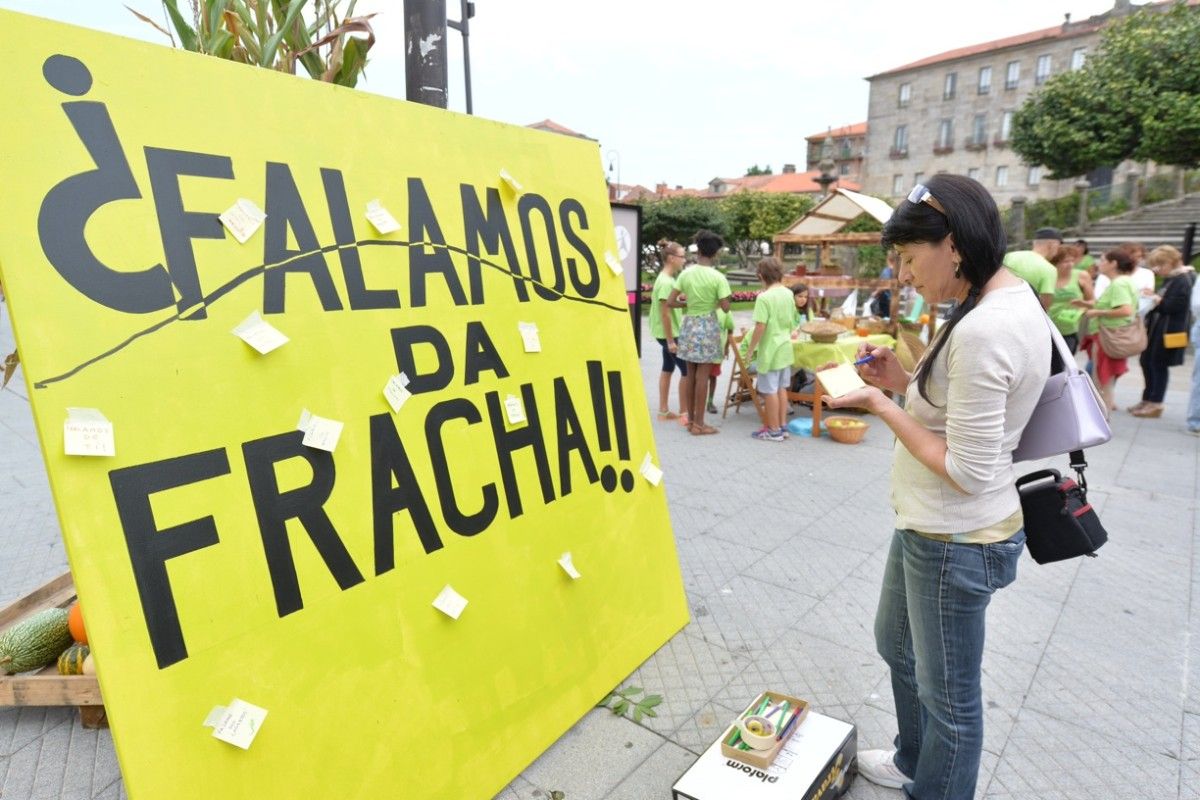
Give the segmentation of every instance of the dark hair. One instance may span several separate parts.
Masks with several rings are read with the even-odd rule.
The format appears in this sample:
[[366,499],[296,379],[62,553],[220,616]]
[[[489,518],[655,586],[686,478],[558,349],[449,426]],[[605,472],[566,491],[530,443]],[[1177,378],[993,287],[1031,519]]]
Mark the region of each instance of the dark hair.
[[1087,241],[1083,239],[1077,239],[1074,244],[1081,248],[1081,255],[1087,255],[1089,251]]
[[1136,266],[1132,256],[1127,250],[1119,247],[1105,253],[1103,257],[1108,260],[1116,264],[1118,273],[1125,274],[1129,274],[1133,272]]
[[807,293],[809,290],[807,285],[803,283],[798,283],[792,286],[791,290],[795,296],[802,293]]
[[777,259],[773,257],[764,257],[759,262],[757,266],[757,275],[765,282],[769,284],[777,283],[781,280],[784,271],[783,264]]
[[1064,262],[1071,259],[1079,259],[1083,254],[1081,248],[1075,245],[1063,245],[1055,254],[1052,258],[1048,259],[1053,266],[1058,267]]
[[715,257],[724,245],[724,241],[721,236],[707,229],[702,229],[694,235],[693,240],[696,245],[700,255],[709,258]]
[[926,180],[925,185],[932,197],[945,210],[944,214],[928,202],[913,203],[907,199],[901,202],[883,228],[880,244],[886,249],[899,245],[920,243],[937,244],[952,234],[955,248],[961,256],[961,276],[968,281],[970,288],[967,298],[958,304],[918,367],[916,376],[919,394],[928,402],[927,385],[931,367],[958,322],[976,307],[983,287],[1001,267],[1007,243],[998,208],[990,193],[978,182],[965,176],[939,173]]
[[1143,257],[1146,253],[1146,247],[1139,242],[1133,241],[1129,241],[1119,244],[1116,249],[1123,251],[1130,255],[1134,260],[1135,268],[1139,255]]

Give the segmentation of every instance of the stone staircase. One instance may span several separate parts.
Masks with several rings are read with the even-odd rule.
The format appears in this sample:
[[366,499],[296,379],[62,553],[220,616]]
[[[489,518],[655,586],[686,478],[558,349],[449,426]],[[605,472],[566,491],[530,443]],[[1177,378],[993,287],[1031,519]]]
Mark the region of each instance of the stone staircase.
[[[1169,244],[1181,250],[1187,225],[1194,222],[1200,224],[1200,193],[1193,193],[1180,198],[1145,206],[1137,210],[1091,223],[1082,237],[1087,240],[1090,252],[1094,254],[1102,253],[1124,242],[1135,241],[1144,245],[1148,251],[1158,245]],[[1193,256],[1200,247],[1200,232],[1193,246]]]

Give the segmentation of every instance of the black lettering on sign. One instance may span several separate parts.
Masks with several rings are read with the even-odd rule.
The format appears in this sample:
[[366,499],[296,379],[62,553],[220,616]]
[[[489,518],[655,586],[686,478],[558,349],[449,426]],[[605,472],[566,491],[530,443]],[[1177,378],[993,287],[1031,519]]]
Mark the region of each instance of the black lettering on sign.
[[[565,279],[555,224],[553,211],[545,198],[534,193],[522,194],[518,202],[518,210],[526,251],[526,258],[530,277],[534,280],[534,292],[543,299],[553,301],[560,299],[565,289]],[[540,218],[547,239],[553,273],[553,282],[550,288],[544,285],[546,281],[542,277],[533,230],[533,218],[535,211]]]
[[586,211],[580,202],[573,198],[567,198],[559,205],[559,213],[564,237],[576,250],[588,267],[588,275],[586,281],[581,275],[576,259],[568,257],[566,262],[571,281],[579,296],[592,299],[598,295],[600,287],[600,275],[594,255],[584,242],[573,226],[572,217],[577,218],[580,230],[588,230]]
[[511,232],[504,211],[499,190],[493,187],[486,188],[487,206],[486,214],[482,208],[475,188],[468,184],[460,184],[464,225],[464,238],[469,255],[467,263],[472,305],[484,302],[480,261],[479,257],[481,244],[489,255],[497,254],[502,250],[513,278],[515,291],[520,302],[528,302],[529,295],[525,280],[520,279],[523,273],[517,257]]
[[[161,263],[141,270],[113,269],[99,260],[90,248],[85,235],[88,221],[103,206],[116,201],[142,198],[105,104],[91,101],[70,101],[61,106],[97,168],[68,177],[52,188],[43,199],[38,216],[38,235],[43,252],[52,266],[72,287],[93,301],[115,310],[130,313],[148,313],[168,308],[176,302],[171,276]],[[43,63],[43,76],[51,86],[70,96],[82,96],[91,89],[92,77],[86,66],[76,58],[54,54]]]
[[589,482],[595,484],[598,479],[597,470],[582,430],[579,418],[563,377],[555,377],[554,382],[557,452],[559,467],[559,494],[561,498],[572,492],[570,455],[573,451],[578,453],[584,470]]
[[342,267],[350,308],[354,310],[394,308],[401,308],[398,292],[390,289],[368,289],[365,284],[358,248],[354,246],[356,239],[342,174],[339,170],[322,168],[321,174],[336,242],[340,247],[338,252]]
[[[410,379],[408,390],[414,393],[437,391],[448,386],[453,376],[453,361],[446,338],[435,328],[426,324],[393,329],[391,332],[398,369]],[[417,369],[414,349],[421,343],[433,347],[437,360],[437,368],[434,372],[422,374]]]
[[496,348],[480,321],[470,321],[466,328],[466,354],[464,367],[465,385],[471,385],[478,382],[480,373],[487,370],[493,372],[497,378],[506,378],[509,374]]
[[527,424],[509,431],[506,426],[507,416],[497,391],[489,392],[485,395],[510,518],[516,518],[524,512],[516,477],[513,456],[516,452],[527,447],[531,448],[536,464],[543,502],[549,504],[555,500],[553,483],[532,384],[521,384],[521,393]]
[[213,517],[209,516],[160,530],[154,519],[150,498],[151,494],[228,474],[230,470],[228,458],[223,448],[110,471],[109,479],[130,556],[131,564],[147,629],[158,667],[162,669],[186,658],[188,654],[166,567],[167,560],[219,543],[219,538]]
[[370,424],[373,520],[374,524],[375,574],[380,575],[394,568],[393,518],[399,511],[408,511],[426,554],[439,550],[443,545],[417,480],[411,462],[399,437],[391,413],[383,413],[371,417]]
[[494,483],[485,484],[482,488],[483,501],[481,509],[473,514],[465,514],[457,502],[450,468],[442,435],[442,430],[446,423],[455,419],[461,419],[470,424],[479,423],[482,419],[479,410],[467,399],[457,398],[436,404],[430,411],[424,424],[428,449],[437,487],[442,514],[448,526],[457,533],[467,536],[473,536],[485,530],[495,518],[498,508],[498,493]]
[[[303,431],[293,431],[244,443],[242,447],[245,464],[279,616],[282,617],[304,608],[286,526],[287,519],[298,519],[342,591],[364,580],[323,507],[332,492],[335,480],[335,468],[331,453],[302,445]],[[275,464],[291,458],[303,458],[313,470],[313,479],[308,485],[287,491],[280,491],[275,470]]]
[[[264,277],[263,313],[283,313],[285,309],[285,280],[289,273],[308,273],[325,311],[342,310],[343,306],[332,280],[327,263],[289,167],[285,164],[268,162],[266,166],[265,190],[264,263],[275,264],[292,259],[289,263],[267,270]],[[288,231],[290,227],[300,250],[288,249]]]
[[408,185],[410,246],[409,250],[410,270],[410,294],[412,307],[423,307],[427,304],[426,293],[426,282],[429,275],[434,273],[441,274],[455,306],[467,306],[467,300],[457,274],[430,200],[422,181],[418,178],[408,178]]

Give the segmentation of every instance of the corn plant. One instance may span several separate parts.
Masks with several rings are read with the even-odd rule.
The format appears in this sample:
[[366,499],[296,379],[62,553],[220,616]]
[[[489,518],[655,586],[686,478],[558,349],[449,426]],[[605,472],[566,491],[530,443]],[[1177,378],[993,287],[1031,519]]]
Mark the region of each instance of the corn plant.
[[178,0],[160,0],[170,28],[127,6],[131,13],[169,38],[174,46],[229,60],[295,74],[297,61],[312,78],[353,88],[365,70],[368,53],[375,40],[369,21],[373,15],[354,17],[355,0],[349,0],[345,15],[338,14],[343,0],[312,0],[312,13],[306,16],[309,0],[188,0],[190,15],[180,10]]

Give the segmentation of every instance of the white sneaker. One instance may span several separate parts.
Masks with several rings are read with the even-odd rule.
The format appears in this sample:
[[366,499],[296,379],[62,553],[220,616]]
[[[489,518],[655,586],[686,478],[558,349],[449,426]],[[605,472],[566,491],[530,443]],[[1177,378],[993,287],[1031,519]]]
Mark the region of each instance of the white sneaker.
[[860,751],[857,756],[857,769],[859,774],[871,782],[883,787],[898,789],[912,780],[896,767],[894,760],[896,750],[889,750],[876,749]]

